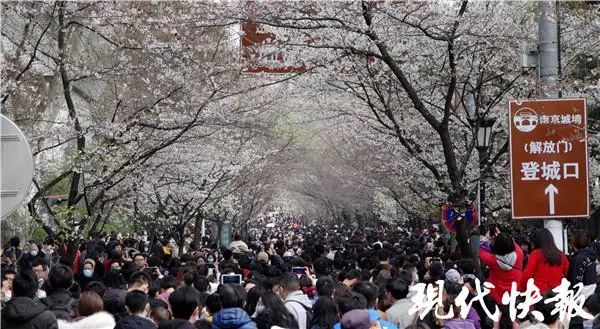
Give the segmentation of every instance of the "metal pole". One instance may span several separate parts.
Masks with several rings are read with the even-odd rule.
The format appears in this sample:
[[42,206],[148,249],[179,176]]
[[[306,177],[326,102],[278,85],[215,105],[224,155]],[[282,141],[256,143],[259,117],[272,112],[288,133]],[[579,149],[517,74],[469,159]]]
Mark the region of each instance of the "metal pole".
[[[471,237],[471,247],[475,255],[478,255],[479,251],[480,237],[480,231],[479,227],[484,224],[485,216],[485,179],[484,174],[485,166],[487,162],[487,147],[478,148],[479,168],[479,172],[480,176],[479,181],[479,191],[478,210],[479,208],[478,216],[479,216],[477,224],[472,232]],[[482,129],[481,127],[478,129]]]
[[[538,40],[539,62],[539,84],[540,90],[538,95],[542,98],[554,98],[558,97],[559,63],[558,32],[558,20],[555,1],[543,1],[539,3],[540,15],[538,23]],[[563,224],[561,220],[549,219],[544,219],[544,227],[550,231],[558,248],[564,251],[563,236]]]
[[479,160],[480,182],[480,222],[483,224],[486,219],[485,207],[486,191],[485,168],[488,159],[487,156],[488,156],[487,147],[479,149]]

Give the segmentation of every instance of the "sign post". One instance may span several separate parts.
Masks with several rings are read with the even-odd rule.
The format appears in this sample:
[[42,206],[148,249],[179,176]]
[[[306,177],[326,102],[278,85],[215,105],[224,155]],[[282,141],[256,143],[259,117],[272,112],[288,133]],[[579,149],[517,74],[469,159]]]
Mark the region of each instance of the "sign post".
[[588,159],[586,109],[585,99],[542,99],[540,100],[510,101],[509,108],[512,215],[514,219],[529,218],[568,218],[589,216]]

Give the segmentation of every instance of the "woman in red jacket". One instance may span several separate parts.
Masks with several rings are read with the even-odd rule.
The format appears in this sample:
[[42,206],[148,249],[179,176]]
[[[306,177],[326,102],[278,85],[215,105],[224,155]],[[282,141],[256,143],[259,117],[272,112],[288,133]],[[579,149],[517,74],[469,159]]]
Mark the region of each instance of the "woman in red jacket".
[[504,292],[510,292],[513,281],[518,284],[521,278],[521,274],[523,269],[523,253],[519,245],[514,242],[511,236],[504,232],[500,233],[496,228],[495,232],[489,232],[490,250],[484,247],[484,245],[480,246],[480,251],[479,255],[481,260],[489,269],[489,277],[487,281],[493,284],[494,288],[490,290],[490,295],[496,304],[500,305],[502,300],[502,296]]
[[531,253],[526,267],[523,273],[519,287],[519,291],[526,291],[527,286],[527,282],[530,278],[534,278],[534,284],[539,288],[541,295],[561,284],[562,278],[567,276],[569,267],[569,262],[565,255],[557,247],[550,231],[546,228],[537,230],[534,239],[534,249]]

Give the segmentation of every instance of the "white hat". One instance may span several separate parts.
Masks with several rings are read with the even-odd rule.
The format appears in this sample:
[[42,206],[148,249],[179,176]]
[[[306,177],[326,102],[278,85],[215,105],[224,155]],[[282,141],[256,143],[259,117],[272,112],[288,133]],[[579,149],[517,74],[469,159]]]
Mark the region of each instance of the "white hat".
[[454,283],[463,284],[464,282],[460,273],[455,269],[451,269],[447,271],[445,275],[446,281],[448,281]]

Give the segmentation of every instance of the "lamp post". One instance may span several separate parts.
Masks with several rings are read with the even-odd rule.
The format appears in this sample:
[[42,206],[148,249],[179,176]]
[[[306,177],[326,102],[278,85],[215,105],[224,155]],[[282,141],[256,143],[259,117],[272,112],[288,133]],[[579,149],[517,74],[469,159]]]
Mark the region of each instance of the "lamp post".
[[[488,149],[491,144],[493,135],[493,126],[496,120],[495,118],[490,118],[477,115],[471,106],[473,119],[468,119],[473,131],[475,146],[478,152],[479,164],[479,172],[480,176],[479,183],[479,190],[478,215],[477,228],[484,223],[486,214],[485,211],[486,184],[485,179],[485,170],[488,163]],[[470,239],[472,251],[474,255],[477,255],[479,251],[480,234],[479,229],[472,230]]]
[[475,146],[478,152],[479,160],[480,181],[479,182],[479,223],[484,223],[486,214],[485,211],[486,185],[485,169],[488,162],[488,149],[491,144],[493,135],[493,126],[496,120],[495,118],[482,117],[478,117],[474,126]]

